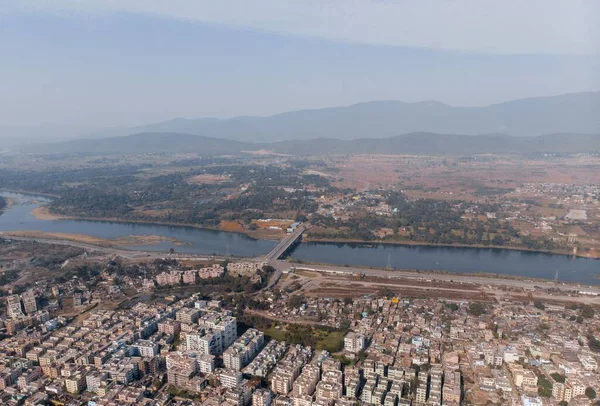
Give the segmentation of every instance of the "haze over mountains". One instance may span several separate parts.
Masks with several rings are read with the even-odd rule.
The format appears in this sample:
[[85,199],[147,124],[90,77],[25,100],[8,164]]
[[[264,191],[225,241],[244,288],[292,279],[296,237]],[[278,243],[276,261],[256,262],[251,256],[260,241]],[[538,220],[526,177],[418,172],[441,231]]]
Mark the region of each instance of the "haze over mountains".
[[319,138],[351,139],[388,137],[414,132],[428,132],[471,135],[500,133],[518,136],[533,136],[558,133],[600,134],[600,92],[585,92],[549,97],[523,99],[481,107],[454,107],[438,102],[405,103],[398,101],[381,101],[362,103],[349,106],[287,112],[267,117],[237,117],[229,119],[189,119],[179,118],[163,122],[135,127],[112,129],[94,133],[96,137],[120,136],[143,132],[172,132],[192,134],[243,141],[272,141]]
[[352,140],[344,140],[325,138],[302,140],[279,141],[270,143],[254,143],[177,133],[141,133],[122,137],[76,140],[56,143],[28,145],[22,148],[22,152],[39,153],[57,153],[114,154],[175,153],[192,153],[207,156],[239,154],[252,151],[265,150],[280,154],[295,155],[352,154],[358,153],[369,154],[465,155],[495,153],[507,153],[514,154],[547,152],[552,153],[600,152],[600,135],[558,134],[530,137],[517,137],[499,134],[495,135],[456,135],[419,132],[384,138],[364,138]]
[[45,153],[86,153],[121,154],[167,152],[192,152],[207,155],[229,154],[264,149],[278,153],[311,155],[327,153],[369,153],[452,154],[555,152],[577,152],[600,151],[600,92],[589,92],[550,97],[525,99],[481,107],[453,107],[437,102],[406,103],[397,101],[386,101],[362,103],[351,106],[289,112],[268,117],[239,117],[228,119],[177,119],[136,127],[112,129],[86,134],[83,138],[59,142],[29,142],[19,148],[22,152]]

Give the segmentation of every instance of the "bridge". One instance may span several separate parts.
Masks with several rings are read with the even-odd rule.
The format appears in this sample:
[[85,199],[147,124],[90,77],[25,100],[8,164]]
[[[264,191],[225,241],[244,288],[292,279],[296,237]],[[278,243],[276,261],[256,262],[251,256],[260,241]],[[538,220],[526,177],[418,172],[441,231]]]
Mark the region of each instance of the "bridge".
[[270,262],[278,259],[282,256],[291,248],[298,242],[300,241],[303,233],[308,227],[302,223],[301,225],[297,226],[293,232],[287,235],[284,239],[279,242],[277,246],[270,251],[265,257],[266,262]]

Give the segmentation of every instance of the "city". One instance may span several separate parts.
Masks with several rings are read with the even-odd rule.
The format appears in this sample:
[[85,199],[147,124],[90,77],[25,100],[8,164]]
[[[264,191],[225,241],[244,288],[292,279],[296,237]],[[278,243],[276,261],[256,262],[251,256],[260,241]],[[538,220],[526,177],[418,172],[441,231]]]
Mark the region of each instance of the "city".
[[600,0],[111,0],[0,0],[0,406],[600,406]]
[[[76,278],[62,284],[48,284],[6,297],[5,339],[0,342],[1,360],[0,399],[5,404],[121,405],[126,404],[170,405],[352,405],[360,403],[387,406],[489,404],[524,405],[561,404],[588,405],[600,388],[598,365],[600,343],[593,334],[600,326],[595,291],[572,293],[573,299],[582,298],[581,302],[565,300],[565,293],[543,296],[542,289],[512,288],[528,294],[520,299],[465,300],[456,297],[450,289],[436,298],[402,296],[403,288],[387,288],[343,298],[311,294],[310,289],[289,287],[316,272],[289,267],[272,288],[268,282],[275,272],[266,262],[237,262],[190,267],[182,265],[183,261],[164,259],[155,268],[153,277],[140,269],[137,276],[118,278],[118,265],[111,261],[96,279],[80,281]],[[207,293],[184,294],[178,289],[229,278],[244,279],[247,284],[239,294]],[[126,300],[126,284],[145,294],[132,301]],[[361,277],[366,287],[371,277]]]

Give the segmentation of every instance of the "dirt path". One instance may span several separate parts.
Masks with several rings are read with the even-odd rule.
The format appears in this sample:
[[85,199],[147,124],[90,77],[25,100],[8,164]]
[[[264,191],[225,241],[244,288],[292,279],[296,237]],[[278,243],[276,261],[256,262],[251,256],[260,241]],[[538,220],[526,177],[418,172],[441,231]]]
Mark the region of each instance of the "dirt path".
[[257,310],[249,309],[245,309],[244,312],[250,314],[255,315],[272,320],[290,324],[316,325],[320,324],[315,321],[307,320],[289,319],[282,317],[271,316],[266,312]]

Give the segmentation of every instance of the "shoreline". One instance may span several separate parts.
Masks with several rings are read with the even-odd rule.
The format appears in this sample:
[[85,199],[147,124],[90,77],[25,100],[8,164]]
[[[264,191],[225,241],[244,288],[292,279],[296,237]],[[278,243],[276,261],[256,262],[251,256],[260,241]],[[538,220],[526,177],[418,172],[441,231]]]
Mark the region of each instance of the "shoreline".
[[[388,269],[380,267],[376,267],[361,265],[352,265],[348,266],[309,261],[296,262],[292,260],[287,260],[296,270],[312,272],[320,272],[306,268],[322,266],[326,267],[343,269],[348,268],[352,269],[357,268],[366,270],[381,271],[389,273],[388,278],[400,278],[403,276],[395,276],[393,272],[409,272],[417,274],[425,279],[429,276],[443,275],[448,276],[473,277],[492,279],[509,280],[527,282],[554,283],[553,279],[549,278],[528,277],[515,275],[481,272],[457,272],[435,269],[437,270],[427,270],[408,268],[398,268]],[[559,283],[570,286],[582,285],[581,283],[569,281],[560,281]]]
[[134,236],[136,235],[121,236],[114,239],[108,239],[82,234],[55,232],[45,232],[37,230],[15,230],[11,231],[3,232],[4,235],[10,237],[40,239],[73,242],[80,242],[85,244],[94,245],[105,248],[125,248],[129,246],[150,245],[165,242],[169,242],[177,246],[184,246],[186,244],[174,238],[164,237],[156,235],[150,235]]
[[[560,255],[570,257],[600,260],[600,256],[589,256],[578,253],[574,254],[567,251],[553,250],[539,250],[522,247],[501,246],[477,244],[478,245],[460,244],[449,244],[431,243],[415,241],[384,241],[380,240],[372,241],[367,241],[351,239],[312,238],[304,236],[302,242],[313,243],[350,244],[362,244],[367,245],[374,244],[378,244],[394,246],[412,246],[462,248],[485,249],[495,249],[547,254],[552,255]],[[270,238],[266,238],[258,233],[251,233],[247,230],[233,231],[225,230],[219,227],[201,226],[201,225],[172,222],[145,220],[126,220],[117,218],[103,217],[68,216],[58,214],[50,213],[46,205],[43,204],[35,208],[31,212],[37,219],[44,220],[73,220],[90,221],[113,222],[127,224],[138,224],[157,225],[177,227],[189,227],[202,230],[206,230],[229,233],[241,234],[248,238],[256,240],[277,241]]]
[[[287,258],[279,261],[288,263],[290,267],[300,270],[312,271],[310,267],[324,267],[351,274],[356,270],[366,270],[382,272],[386,274],[380,276],[394,278],[403,276],[393,275],[397,273],[412,273],[417,277],[425,279],[429,278],[433,279],[437,277],[450,278],[454,277],[481,278],[488,280],[506,280],[533,283],[554,283],[553,279],[486,272],[457,272],[440,269],[429,270],[410,268],[399,268],[387,269],[380,267],[361,265],[340,265],[315,261],[297,260]],[[52,233],[37,231],[9,231],[0,233],[0,237],[35,239],[60,242],[68,244],[81,243],[106,249],[121,249],[133,253],[142,253],[137,248],[127,248],[128,245],[133,247],[145,241],[135,240],[136,237],[143,239],[149,244],[170,241],[179,246],[177,242],[168,238],[152,235],[148,236],[124,236],[114,240],[109,240],[82,234]],[[586,283],[561,280],[560,285],[585,288]],[[598,284],[592,284],[593,288],[600,287],[600,278]],[[156,251],[165,255],[167,251]]]
[[587,256],[579,254],[574,254],[563,251],[554,250],[540,250],[516,247],[477,244],[473,245],[465,244],[451,244],[431,243],[415,241],[381,241],[383,240],[368,241],[353,239],[338,239],[316,238],[305,237],[302,242],[311,243],[346,244],[380,245],[398,246],[431,247],[463,248],[484,249],[492,249],[518,251],[554,255],[558,255],[588,259],[600,259],[600,257]]
[[146,220],[130,220],[108,217],[94,217],[72,216],[50,213],[45,205],[41,205],[32,210],[31,212],[38,220],[65,220],[86,221],[109,222],[127,224],[139,224],[176,227],[185,227],[203,230],[235,234],[240,234],[250,239],[272,241],[280,241],[269,238],[262,238],[260,234],[249,233],[245,230],[237,231],[231,231],[216,227],[205,226],[194,224],[190,224],[173,222]]

